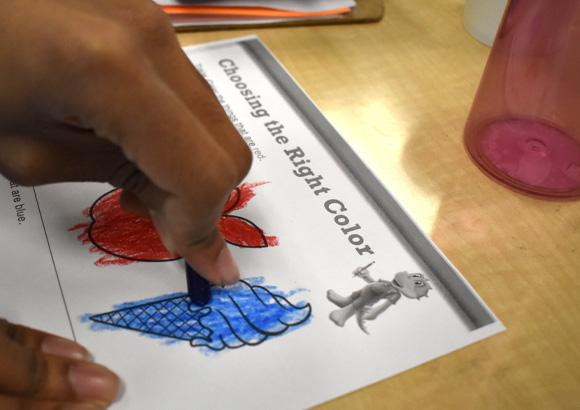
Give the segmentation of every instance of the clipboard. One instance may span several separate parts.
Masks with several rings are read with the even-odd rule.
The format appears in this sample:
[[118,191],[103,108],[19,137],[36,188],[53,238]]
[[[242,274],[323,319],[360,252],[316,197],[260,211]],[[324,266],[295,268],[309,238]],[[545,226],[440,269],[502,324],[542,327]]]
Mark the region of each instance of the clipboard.
[[383,0],[355,0],[356,6],[350,13],[331,17],[316,17],[300,18],[282,21],[264,22],[234,23],[205,24],[201,25],[193,23],[189,24],[185,23],[174,26],[176,32],[189,32],[210,31],[240,29],[257,28],[285,27],[319,25],[352,24],[377,22],[382,19],[384,12],[384,4]]

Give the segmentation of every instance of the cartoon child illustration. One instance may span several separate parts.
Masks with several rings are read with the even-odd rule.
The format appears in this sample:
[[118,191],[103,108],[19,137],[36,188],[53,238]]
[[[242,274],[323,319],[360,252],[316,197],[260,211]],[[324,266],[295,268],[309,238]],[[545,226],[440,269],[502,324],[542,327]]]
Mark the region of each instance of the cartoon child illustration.
[[[347,296],[341,296],[332,290],[328,290],[327,295],[328,300],[341,308],[330,312],[330,319],[338,326],[342,327],[348,319],[355,315],[360,328],[366,333],[365,321],[375,319],[398,301],[403,295],[411,299],[419,299],[425,296],[431,288],[426,277],[420,273],[397,272],[392,282],[380,279],[377,281],[370,276],[368,269],[374,262],[364,267],[358,267],[353,273],[354,277],[359,277],[369,284]],[[385,301],[375,306],[381,300]]]

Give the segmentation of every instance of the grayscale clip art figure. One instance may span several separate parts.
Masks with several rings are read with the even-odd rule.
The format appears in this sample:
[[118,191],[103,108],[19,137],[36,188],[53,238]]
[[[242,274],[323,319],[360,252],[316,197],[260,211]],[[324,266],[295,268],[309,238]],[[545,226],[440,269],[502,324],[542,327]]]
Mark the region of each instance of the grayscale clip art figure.
[[[377,281],[370,276],[368,269],[374,262],[363,267],[359,267],[353,272],[353,276],[361,278],[368,284],[364,287],[348,296],[341,296],[332,290],[328,290],[327,295],[328,300],[340,308],[331,312],[329,318],[338,326],[343,327],[348,319],[356,315],[359,327],[368,334],[365,324],[365,320],[373,320],[397,302],[403,295],[411,299],[419,299],[425,296],[431,288],[426,277],[420,273],[397,272],[392,282],[380,279]],[[383,303],[377,303],[384,299]]]

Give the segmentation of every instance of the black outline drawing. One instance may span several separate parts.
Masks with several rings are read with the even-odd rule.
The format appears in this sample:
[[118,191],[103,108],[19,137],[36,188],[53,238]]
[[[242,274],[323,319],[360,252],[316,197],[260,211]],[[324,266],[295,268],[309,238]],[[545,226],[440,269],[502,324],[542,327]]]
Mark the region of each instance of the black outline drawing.
[[[219,288],[213,288],[216,293],[208,306],[199,307],[189,302],[188,296],[184,294],[158,299],[149,300],[144,303],[133,304],[108,312],[88,316],[91,321],[105,325],[136,331],[140,333],[166,338],[189,341],[192,347],[204,347],[214,351],[239,348],[245,346],[257,346],[269,338],[283,334],[291,328],[306,324],[311,317],[312,309],[309,303],[299,306],[293,304],[284,296],[274,293],[264,286],[252,285],[249,281],[241,280],[238,288],[244,288],[247,296],[249,287],[254,298],[251,300],[239,294],[239,289],[230,291]],[[260,312],[257,303],[270,310],[274,308],[281,316],[275,317],[249,316],[247,312]],[[235,330],[231,320],[232,316],[243,319],[244,323]],[[284,320],[284,315],[288,315],[287,320],[296,317],[296,321]],[[246,305],[240,304],[239,300],[247,301]]]
[[117,257],[121,259],[129,260],[139,262],[167,262],[174,261],[182,259],[182,257],[178,257],[165,259],[143,259],[121,255],[106,249],[96,242],[92,235],[92,231],[94,226],[97,221],[94,216],[93,211],[96,205],[104,198],[112,193],[116,191],[121,190],[121,188],[115,188],[105,193],[95,200],[91,206],[89,211],[89,215],[91,222],[88,228],[87,233],[89,239],[91,243],[98,249],[106,254]]
[[[114,252],[106,248],[97,241],[93,234],[93,229],[98,222],[94,211],[96,206],[104,199],[115,192],[121,190],[121,188],[114,188],[99,196],[92,204],[89,208],[88,215],[90,219],[90,223],[86,228],[86,232],[88,239],[93,246],[101,252],[106,255],[125,260],[136,262],[169,262],[183,259],[179,255],[173,258],[159,259],[150,259],[128,256]],[[229,219],[235,219],[240,220],[252,228],[259,236],[261,240],[261,245],[247,245],[230,240],[225,236],[226,243],[242,248],[250,248],[254,249],[270,247],[269,239],[264,233],[262,229],[254,223],[248,219],[240,216],[228,214],[236,210],[242,198],[242,191],[239,187],[235,187],[224,207],[231,201],[233,195],[235,195],[233,203],[228,208],[223,210],[221,220],[225,221]],[[83,225],[81,224],[70,229],[72,230],[77,229]],[[258,185],[249,184],[251,188]]]
[[[365,321],[375,319],[398,301],[403,296],[412,299],[420,300],[421,297],[428,297],[428,292],[432,289],[429,283],[429,279],[420,273],[397,272],[392,281],[376,280],[370,276],[368,268],[375,263],[372,262],[365,266],[356,268],[352,276],[361,278],[368,284],[347,296],[342,296],[332,290],[327,290],[327,299],[340,308],[330,313],[329,319],[339,327],[343,327],[350,318],[355,316],[358,324],[362,331],[369,334]],[[378,304],[382,299],[383,303]]]

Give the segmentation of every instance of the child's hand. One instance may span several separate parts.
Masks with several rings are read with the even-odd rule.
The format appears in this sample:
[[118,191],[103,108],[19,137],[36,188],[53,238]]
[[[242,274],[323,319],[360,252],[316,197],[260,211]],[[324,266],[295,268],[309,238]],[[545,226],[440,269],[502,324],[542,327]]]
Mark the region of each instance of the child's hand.
[[106,407],[113,401],[117,394],[119,386],[119,378],[105,367],[89,361],[89,354],[85,348],[72,341],[25,327],[12,324],[0,318],[0,408],[8,410],[29,408],[36,409],[77,408],[72,405],[91,404],[95,407],[85,407],[97,409]]
[[127,211],[151,216],[167,248],[184,257],[194,269],[213,283],[227,285],[238,280],[239,272],[217,227],[223,206],[233,188],[239,184],[248,171],[251,163],[251,152],[225,114],[210,88],[183,53],[167,17],[151,0],[0,0],[2,15],[0,43],[0,172],[15,182],[28,185],[65,181],[107,181],[124,188],[122,204]]

